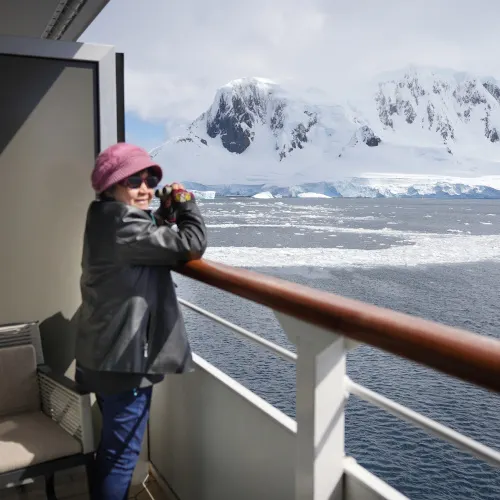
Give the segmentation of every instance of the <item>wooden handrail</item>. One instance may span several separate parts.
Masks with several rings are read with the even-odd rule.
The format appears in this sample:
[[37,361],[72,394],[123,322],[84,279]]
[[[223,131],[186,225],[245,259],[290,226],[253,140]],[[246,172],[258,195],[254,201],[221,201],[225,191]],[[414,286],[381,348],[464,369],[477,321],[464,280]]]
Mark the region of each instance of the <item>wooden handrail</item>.
[[229,292],[301,320],[428,366],[461,379],[500,393],[500,341],[498,340],[368,304],[276,278],[202,259],[190,262],[176,271],[185,276]]

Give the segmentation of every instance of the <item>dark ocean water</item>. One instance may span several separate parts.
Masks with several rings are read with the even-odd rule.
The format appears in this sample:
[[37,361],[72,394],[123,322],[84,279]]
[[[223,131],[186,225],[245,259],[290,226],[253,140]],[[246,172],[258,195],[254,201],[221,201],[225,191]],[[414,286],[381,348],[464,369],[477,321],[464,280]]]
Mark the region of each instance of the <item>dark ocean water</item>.
[[[500,202],[475,200],[283,200],[220,199],[200,202],[209,226],[210,248],[205,256],[310,286],[495,337],[500,337]],[[500,500],[500,472],[445,443],[352,396],[346,409],[346,451],[368,469],[411,498],[430,500],[472,499],[477,500]],[[361,346],[348,354],[348,374],[355,381],[492,447],[500,449],[500,396],[491,393],[367,346]],[[295,417],[295,370],[293,366],[189,311],[184,311],[193,350],[290,416]],[[289,349],[294,350],[271,312],[265,308],[177,275],[180,296]]]

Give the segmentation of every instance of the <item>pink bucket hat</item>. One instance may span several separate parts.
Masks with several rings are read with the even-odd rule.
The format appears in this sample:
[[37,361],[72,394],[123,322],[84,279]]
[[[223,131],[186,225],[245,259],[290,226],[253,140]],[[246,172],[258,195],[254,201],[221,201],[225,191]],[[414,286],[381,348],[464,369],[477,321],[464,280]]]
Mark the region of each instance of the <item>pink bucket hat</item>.
[[154,175],[161,181],[162,175],[162,170],[159,165],[154,163],[147,151],[140,147],[126,143],[118,143],[109,147],[101,152],[96,159],[94,168],[92,172],[91,180],[93,189],[98,193],[105,192],[108,188],[134,174],[148,168],[152,170]]

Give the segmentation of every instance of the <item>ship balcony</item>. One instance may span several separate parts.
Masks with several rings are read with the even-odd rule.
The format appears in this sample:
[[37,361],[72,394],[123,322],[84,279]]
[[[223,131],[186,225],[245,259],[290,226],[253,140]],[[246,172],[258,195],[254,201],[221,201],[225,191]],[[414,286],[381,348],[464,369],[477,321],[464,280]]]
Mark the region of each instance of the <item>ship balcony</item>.
[[[186,276],[270,308],[295,349],[294,353],[179,297],[181,305],[296,366],[296,419],[292,419],[195,353],[196,370],[188,375],[168,377],[154,389],[149,427],[135,476],[130,498],[179,499],[183,500],[238,499],[363,500],[402,500],[406,497],[357,463],[355,457],[347,456],[344,447],[344,418],[346,401],[350,397],[360,398],[400,418],[496,467],[500,466],[500,452],[484,445],[358,384],[346,376],[346,352],[364,343],[417,362],[493,391],[500,390],[500,341],[333,295],[256,273],[202,260],[190,263],[179,271]],[[56,474],[56,491],[64,498],[85,499],[86,495],[84,470],[72,469]],[[2,491],[2,498],[44,498],[40,483],[35,483]]]
[[[184,376],[168,377],[154,388],[149,426],[131,493],[134,498],[169,498],[184,500],[268,499],[273,500],[344,500],[404,499],[403,495],[361,466],[345,450],[345,408],[348,398],[360,398],[498,468],[500,453],[371,390],[346,377],[346,353],[364,343],[495,392],[500,391],[500,341],[379,308],[244,270],[202,260],[190,263],[178,272],[185,276],[270,309],[291,343],[291,351],[203,309],[201,304],[178,299],[183,306],[296,366],[296,419],[291,418],[198,355],[194,356],[197,370]],[[76,43],[78,37],[108,1],[58,2],[51,0],[0,1],[0,71],[5,77],[1,93],[0,166],[3,176],[0,225],[0,324],[38,322],[45,361],[56,374],[74,377],[74,331],[71,324],[82,299],[79,288],[82,241],[88,204],[95,196],[88,180],[97,152],[125,138],[123,56],[110,46]],[[44,499],[43,482],[27,473],[6,484],[0,482],[0,498]],[[76,467],[56,474],[55,489],[59,499],[86,499],[85,472]],[[92,403],[94,442],[98,436],[99,410]],[[0,445],[8,439],[0,434]]]
[[151,418],[148,455],[152,473],[159,483],[176,498],[185,499],[255,498],[317,500],[337,499],[354,500],[402,500],[406,497],[357,463],[356,457],[346,456],[344,444],[344,417],[347,398],[360,398],[496,467],[500,466],[500,453],[357,383],[346,375],[346,353],[364,343],[494,391],[500,390],[500,341],[362,303],[252,272],[205,261],[192,262],[181,272],[186,276],[271,309],[295,350],[291,352],[192,303],[179,299],[182,306],[215,322],[225,329],[296,366],[296,418],[292,419],[199,356],[195,356],[197,371],[184,377],[171,377],[155,388]]

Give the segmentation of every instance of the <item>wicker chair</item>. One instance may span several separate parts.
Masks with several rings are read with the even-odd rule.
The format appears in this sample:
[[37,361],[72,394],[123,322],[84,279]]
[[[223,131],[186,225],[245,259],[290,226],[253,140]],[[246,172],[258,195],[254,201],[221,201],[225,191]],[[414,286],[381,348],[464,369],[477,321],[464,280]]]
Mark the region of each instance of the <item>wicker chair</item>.
[[54,475],[57,471],[83,465],[87,466],[87,476],[92,462],[94,448],[90,394],[81,391],[72,380],[62,375],[53,373],[44,363],[38,323],[0,325],[0,488],[17,485],[39,476],[45,476],[46,493],[49,500],[56,500],[54,485]]

